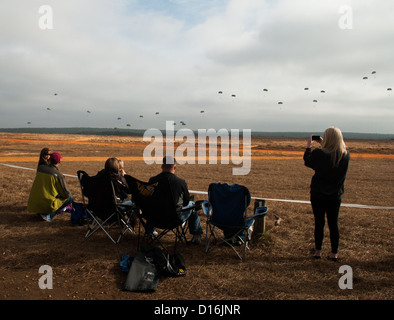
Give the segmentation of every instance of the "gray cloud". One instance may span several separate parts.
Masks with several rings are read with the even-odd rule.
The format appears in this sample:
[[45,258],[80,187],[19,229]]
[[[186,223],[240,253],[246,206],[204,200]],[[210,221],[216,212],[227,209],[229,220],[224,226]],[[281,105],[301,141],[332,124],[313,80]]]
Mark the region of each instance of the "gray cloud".
[[40,0],[23,0],[0,4],[1,13],[0,76],[1,119],[0,127],[36,126],[59,127],[83,126],[98,127],[124,127],[130,122],[133,128],[164,128],[166,120],[184,121],[189,128],[249,128],[260,131],[295,131],[324,130],[326,126],[337,125],[344,131],[392,133],[394,111],[392,107],[393,96],[386,89],[393,86],[391,55],[394,46],[391,39],[393,3],[389,1],[380,1],[378,6],[366,0],[348,3],[353,10],[353,30],[343,30],[338,27],[340,1],[192,1],[138,1],[46,1],[53,9],[54,30],[42,30],[38,27]]

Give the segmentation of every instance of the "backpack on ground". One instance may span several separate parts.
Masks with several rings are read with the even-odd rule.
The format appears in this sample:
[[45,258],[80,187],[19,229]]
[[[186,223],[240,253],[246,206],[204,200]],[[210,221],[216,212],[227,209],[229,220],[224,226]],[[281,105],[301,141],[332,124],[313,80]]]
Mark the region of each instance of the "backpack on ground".
[[148,250],[142,250],[136,254],[132,260],[130,268],[126,280],[124,289],[128,291],[156,291],[157,287],[161,274],[161,270],[156,266],[157,262],[155,260],[156,250],[146,251]]
[[[186,275],[186,269],[183,257],[179,254],[164,254],[160,248],[149,245],[141,246],[141,250],[131,259],[131,265],[129,269],[124,289],[128,291],[156,291],[159,281],[161,276],[176,277]],[[121,264],[122,268],[127,267],[127,260],[130,259],[123,255]]]
[[82,203],[73,202],[72,204],[71,217],[71,222],[73,225],[77,225],[81,226],[84,225],[86,218],[87,218],[85,212],[84,212]]

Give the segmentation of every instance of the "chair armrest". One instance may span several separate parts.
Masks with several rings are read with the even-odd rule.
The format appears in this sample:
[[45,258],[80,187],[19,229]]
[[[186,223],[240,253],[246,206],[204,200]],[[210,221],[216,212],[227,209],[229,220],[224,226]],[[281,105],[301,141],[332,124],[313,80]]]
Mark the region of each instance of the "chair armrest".
[[182,208],[181,212],[187,211],[193,209],[197,211],[201,209],[201,206],[203,202],[203,200],[200,200],[196,201],[193,205]]
[[202,203],[202,207],[203,211],[206,216],[206,217],[210,217],[212,211],[212,207],[209,202],[208,200],[204,200]]
[[255,214],[251,216],[247,216],[246,219],[253,219],[260,216],[266,216],[268,211],[268,207],[264,206],[259,206],[261,207],[257,207],[255,211]]

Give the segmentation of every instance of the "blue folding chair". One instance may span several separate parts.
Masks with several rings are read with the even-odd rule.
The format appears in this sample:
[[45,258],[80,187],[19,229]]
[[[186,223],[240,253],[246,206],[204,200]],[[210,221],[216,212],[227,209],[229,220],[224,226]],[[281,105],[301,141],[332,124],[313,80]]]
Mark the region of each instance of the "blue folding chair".
[[210,183],[208,191],[208,200],[205,200],[202,205],[204,213],[207,217],[206,240],[206,245],[205,252],[207,253],[220,244],[226,244],[231,247],[240,259],[244,261],[253,229],[253,225],[256,217],[266,215],[268,210],[266,206],[256,208],[255,213],[249,217],[247,214],[247,209],[251,201],[250,191],[244,186],[236,184],[230,185],[226,183]]

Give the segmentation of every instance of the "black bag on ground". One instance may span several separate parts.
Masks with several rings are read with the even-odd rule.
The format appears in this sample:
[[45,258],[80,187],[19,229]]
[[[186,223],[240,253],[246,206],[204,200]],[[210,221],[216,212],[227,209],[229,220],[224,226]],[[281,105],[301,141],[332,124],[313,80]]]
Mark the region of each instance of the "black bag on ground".
[[83,205],[82,203],[72,202],[72,206],[73,208],[71,212],[71,217],[70,217],[72,225],[77,225],[81,226],[85,224],[86,216],[85,212],[83,209]]
[[168,276],[173,277],[181,276],[186,274],[186,268],[184,259],[181,254],[177,253],[173,254],[165,253],[158,247],[153,246],[148,244],[142,246],[140,252],[144,254],[148,259],[151,262],[155,265],[160,275]]
[[156,249],[158,249],[161,253],[160,249],[154,247],[150,250],[145,250],[148,248],[144,248],[139,252],[137,253],[133,259],[130,269],[127,276],[124,289],[130,291],[155,291],[157,287],[160,277],[161,271],[156,264],[158,263],[155,258],[156,254],[159,257],[158,253]]
[[166,266],[164,267],[164,271],[167,276],[173,277],[177,277],[186,275],[186,269],[185,262],[181,254],[177,253],[175,254],[170,254],[164,255],[166,263]]
[[179,253],[172,255],[163,253],[160,248],[149,245],[141,246],[141,249],[133,258],[130,269],[128,273],[124,288],[126,291],[156,291],[161,275],[172,277],[182,276],[186,274],[186,269],[184,259]]

